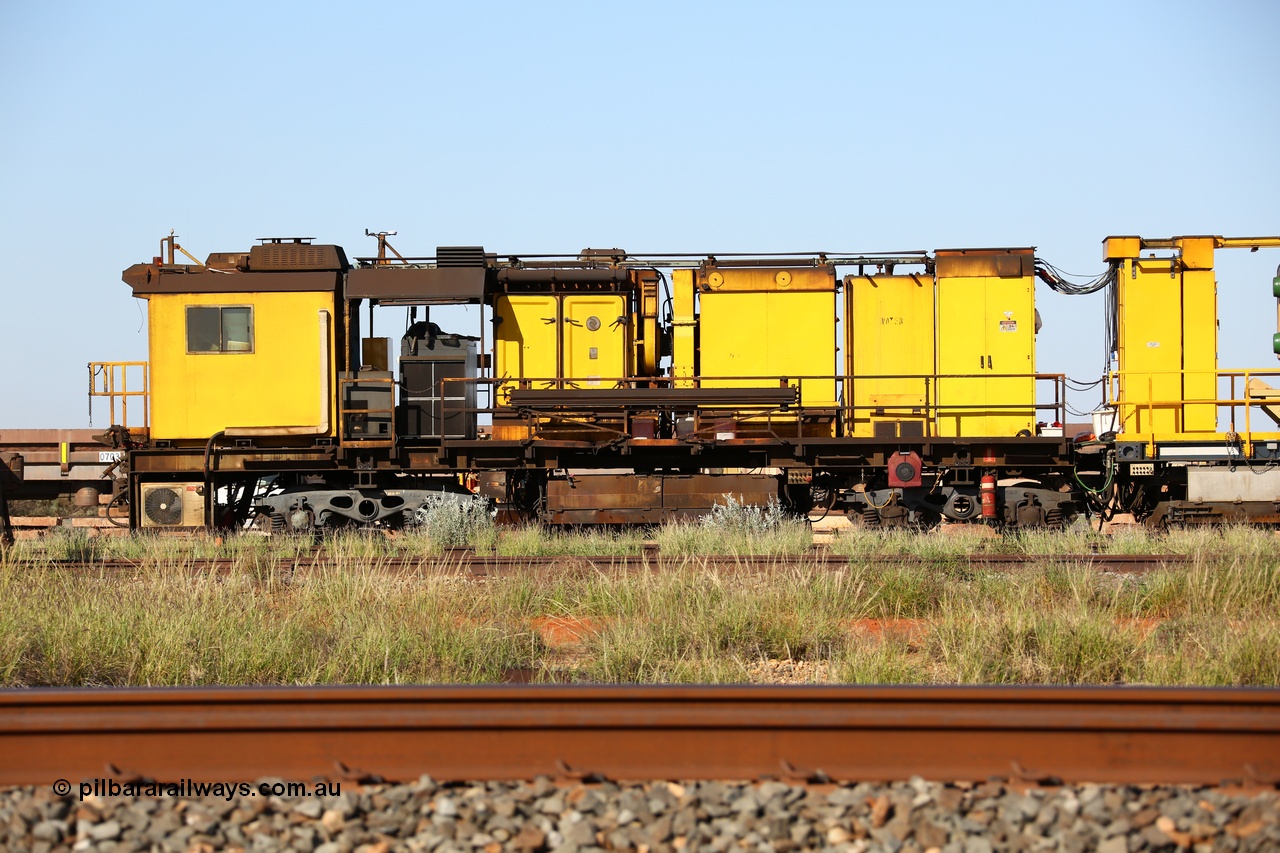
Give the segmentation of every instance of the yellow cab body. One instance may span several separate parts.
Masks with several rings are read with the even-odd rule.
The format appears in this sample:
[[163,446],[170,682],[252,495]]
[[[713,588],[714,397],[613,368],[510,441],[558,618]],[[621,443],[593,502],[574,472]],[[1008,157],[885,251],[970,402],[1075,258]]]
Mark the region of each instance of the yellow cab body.
[[333,292],[223,292],[219,293],[152,294],[149,298],[151,433],[153,439],[203,439],[227,428],[311,428],[311,435],[334,436],[334,335],[335,298]]

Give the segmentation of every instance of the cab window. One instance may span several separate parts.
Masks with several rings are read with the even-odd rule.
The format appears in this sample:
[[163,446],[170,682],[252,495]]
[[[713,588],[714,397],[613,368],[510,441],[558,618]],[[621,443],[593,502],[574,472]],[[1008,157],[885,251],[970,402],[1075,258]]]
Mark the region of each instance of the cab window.
[[187,350],[190,354],[212,353],[253,353],[253,327],[252,306],[187,306],[186,313]]

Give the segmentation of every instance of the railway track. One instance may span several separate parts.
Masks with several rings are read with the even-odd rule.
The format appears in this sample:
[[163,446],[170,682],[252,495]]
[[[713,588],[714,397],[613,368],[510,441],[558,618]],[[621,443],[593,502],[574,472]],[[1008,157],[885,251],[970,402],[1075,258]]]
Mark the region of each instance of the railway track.
[[[1008,568],[1049,563],[1087,567],[1102,572],[1138,574],[1193,562],[1188,555],[1081,554],[1063,555],[974,554],[932,558],[903,555],[848,556],[820,550],[798,555],[667,555],[650,548],[640,555],[498,556],[478,554],[469,549],[458,549],[432,556],[343,557],[339,559],[316,552],[305,556],[265,558],[277,570],[294,574],[330,569],[354,563],[391,574],[467,574],[478,577],[498,576],[531,572],[552,572],[574,567],[623,572],[660,571],[692,566],[728,570],[757,571],[796,567],[838,570],[855,565],[914,567],[945,565],[974,568]],[[94,560],[12,560],[12,565],[49,566],[72,571],[128,571],[156,562],[134,559],[106,558]],[[176,558],[172,563],[194,573],[228,573],[245,564],[244,558]]]
[[1280,779],[1280,689],[1093,687],[979,687],[497,686],[473,687],[298,687],[0,690],[0,784],[46,784],[87,779],[233,781],[273,776],[286,779],[413,780],[426,773],[438,780],[563,778],[666,779],[902,780],[916,775],[939,780],[1001,780],[1048,784],[1083,782],[1275,785]]

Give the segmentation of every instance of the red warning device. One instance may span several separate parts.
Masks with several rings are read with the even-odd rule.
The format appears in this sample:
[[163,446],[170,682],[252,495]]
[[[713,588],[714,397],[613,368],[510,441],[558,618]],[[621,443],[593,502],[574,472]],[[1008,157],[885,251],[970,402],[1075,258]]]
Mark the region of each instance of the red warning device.
[[914,452],[904,452],[900,451],[894,453],[889,457],[888,466],[888,483],[890,487],[915,487],[922,486],[922,464],[920,456]]

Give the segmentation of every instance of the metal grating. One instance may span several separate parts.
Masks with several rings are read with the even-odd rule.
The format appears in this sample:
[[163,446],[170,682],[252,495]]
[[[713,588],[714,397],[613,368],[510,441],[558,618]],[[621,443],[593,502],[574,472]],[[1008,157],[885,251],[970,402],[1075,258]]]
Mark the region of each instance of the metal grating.
[[261,245],[251,247],[249,266],[252,271],[339,271],[346,268],[346,258],[338,247],[331,245],[317,245],[294,242],[269,242]]
[[436,249],[436,261],[438,267],[484,267],[486,263],[484,248],[480,246],[441,246]]

